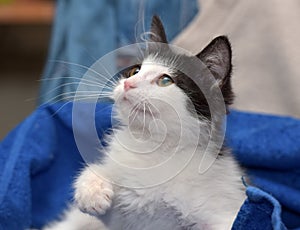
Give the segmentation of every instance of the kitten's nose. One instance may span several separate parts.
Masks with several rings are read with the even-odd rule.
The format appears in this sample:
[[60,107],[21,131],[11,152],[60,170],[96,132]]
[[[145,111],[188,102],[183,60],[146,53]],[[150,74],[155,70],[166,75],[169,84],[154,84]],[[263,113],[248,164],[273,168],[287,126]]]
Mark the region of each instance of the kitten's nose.
[[136,87],[133,82],[129,81],[130,80],[125,80],[124,83],[124,90],[127,91],[130,89],[135,88],[136,88]]

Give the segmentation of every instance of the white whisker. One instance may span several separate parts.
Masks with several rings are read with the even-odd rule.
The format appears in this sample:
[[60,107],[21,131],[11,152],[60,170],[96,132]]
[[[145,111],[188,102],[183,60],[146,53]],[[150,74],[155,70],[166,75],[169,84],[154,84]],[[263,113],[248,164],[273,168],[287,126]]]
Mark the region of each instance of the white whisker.
[[[87,77],[87,81],[89,79],[94,80],[98,82],[98,84],[101,83],[102,85],[107,87],[108,86],[107,82],[111,83],[112,84],[114,85],[112,86],[117,86],[113,84],[115,83],[111,81],[112,80],[106,77],[106,76],[101,74],[97,72],[97,75],[101,77],[100,78],[86,73],[84,74],[81,73],[81,72],[71,69],[69,70],[74,73],[79,74],[79,77],[83,76],[82,79],[86,79]],[[103,85],[103,78],[104,78],[106,82]],[[90,70],[92,70],[91,68]]]
[[158,131],[158,125],[154,115],[150,107],[150,105],[153,106],[152,104],[148,102],[147,107],[150,113],[152,118],[153,118],[153,121]]
[[144,135],[146,123],[146,110],[145,103],[146,103],[144,100],[143,107],[143,114],[144,112],[143,117],[143,128],[142,132]]
[[[47,95],[54,91],[66,86],[71,85],[78,85],[78,83],[76,82],[69,82],[67,83],[61,84],[45,93],[43,93],[40,97],[46,96]],[[93,87],[102,88],[102,86],[92,84],[84,83],[81,82],[80,84],[87,86]]]
[[101,65],[105,71],[111,78],[110,78],[106,80],[111,80],[114,75],[109,72],[107,68],[103,65],[104,64],[100,62]]
[[140,102],[136,104],[133,109],[129,115],[129,117],[134,114],[134,116],[130,123],[131,125],[132,123],[135,119],[139,111],[139,106],[140,106],[142,102]]
[[[117,82],[111,81],[113,80],[107,78],[106,76],[99,73],[97,74],[103,77],[96,77],[86,73],[84,75],[80,72],[72,69],[69,70],[74,73],[79,74],[79,77],[84,76],[80,79],[90,80],[94,80],[96,81],[98,85],[102,85],[102,87],[111,88],[115,87],[117,84]],[[109,83],[113,85],[111,86],[110,86],[106,83]],[[104,78],[105,80],[102,79]]]
[[[60,60],[54,60],[52,61],[57,62],[59,63],[72,65],[83,68],[84,69],[85,69],[94,73],[102,78],[106,78],[104,79],[110,82],[112,82],[109,77],[108,79],[107,76],[106,76],[102,74],[101,74],[93,69],[89,67],[76,63],[69,62]],[[110,77],[112,76],[103,65],[104,64],[100,63],[104,69],[110,76]]]
[[63,105],[59,107],[60,108],[56,110],[55,113],[52,114],[52,116],[56,115],[59,111],[63,109],[67,104],[76,102],[85,100],[93,98],[94,97],[86,97],[84,98],[79,98],[75,100],[66,101]]
[[63,109],[66,105],[72,102],[73,101],[69,101],[63,104],[63,105],[59,107],[60,108],[56,110],[52,115],[52,116],[56,116],[54,115],[58,114],[59,111]]
[[[104,98],[111,97],[112,94],[109,92],[103,92],[101,93],[97,91],[78,91],[74,92],[65,92],[57,95],[47,100],[45,103],[56,102],[60,102],[58,101],[65,100],[74,98],[91,97]],[[78,95],[78,93],[88,93],[85,95]],[[90,93],[92,92],[93,94]]]
[[90,80],[78,77],[52,77],[54,78],[41,79],[38,81],[50,81],[55,80],[68,79],[79,80],[78,82],[74,82],[74,83],[78,83],[79,85],[80,81],[83,81],[87,83],[92,83],[96,85],[96,84],[100,86],[104,86],[102,85],[100,85],[99,82],[97,82]]

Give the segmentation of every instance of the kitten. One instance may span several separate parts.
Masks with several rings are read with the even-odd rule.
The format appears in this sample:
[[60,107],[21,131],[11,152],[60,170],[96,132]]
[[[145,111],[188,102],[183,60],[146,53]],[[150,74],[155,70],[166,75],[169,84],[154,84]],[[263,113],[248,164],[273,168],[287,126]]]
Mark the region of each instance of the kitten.
[[231,45],[225,36],[216,37],[199,55],[193,56],[180,52],[168,44],[162,23],[155,15],[152,20],[149,45],[144,59],[141,63],[121,71],[122,79],[113,91],[114,111],[122,125],[109,136],[105,159],[87,166],[75,181],[75,204],[65,215],[63,220],[47,228],[68,230],[83,229],[126,229],[130,230],[177,229],[230,229],[237,213],[245,198],[241,179],[242,171],[228,149],[223,146],[223,119],[233,99],[231,84]]

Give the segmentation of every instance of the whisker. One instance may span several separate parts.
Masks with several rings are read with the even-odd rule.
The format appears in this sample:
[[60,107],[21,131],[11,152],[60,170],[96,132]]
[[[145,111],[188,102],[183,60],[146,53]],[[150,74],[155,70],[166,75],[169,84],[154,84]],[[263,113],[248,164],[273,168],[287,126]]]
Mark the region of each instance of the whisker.
[[[90,80],[78,77],[54,77],[50,78],[46,78],[38,80],[39,81],[48,81],[55,80],[68,79],[72,79],[77,80],[84,81],[88,83],[99,84],[99,82],[97,82]],[[101,84],[100,86],[102,86]]]
[[119,83],[120,79],[112,78],[113,83],[114,81],[114,83],[116,87]]
[[[104,78],[109,81],[111,82],[112,81],[108,78],[106,77],[108,76],[103,75],[91,68],[77,63],[70,62],[59,60],[49,60],[52,61],[57,62],[59,63],[72,65],[80,67],[89,71],[91,71],[97,75]],[[111,76],[112,76],[103,65],[104,64],[100,63],[106,72]]]
[[152,118],[153,118],[154,123],[158,131],[158,125],[153,113],[149,105],[149,104],[153,106],[152,104],[148,102],[147,107],[150,113]]
[[116,88],[117,83],[114,85],[106,85],[100,84],[100,83],[85,79],[74,77],[63,77],[59,78],[43,79],[41,80],[45,81],[56,80],[56,79],[60,80],[62,78],[69,79],[80,80],[80,82],[73,82],[65,83],[59,86],[58,86],[50,91],[49,91],[42,95],[46,95],[51,92],[56,90],[56,89],[66,85],[69,84],[80,85],[84,85],[93,87],[97,87],[102,88],[108,90],[112,90],[115,86]]
[[144,100],[143,107],[143,114],[144,112],[143,116],[144,114],[143,119],[143,127],[142,132],[144,135],[146,123],[146,111],[145,106],[145,102]]
[[[108,82],[112,84],[114,85],[112,86],[115,86],[111,80],[112,79],[107,78],[106,75],[103,75],[97,72],[96,71],[97,75],[101,76],[100,78],[98,77],[92,76],[94,75],[86,74],[88,73],[83,74],[79,71],[78,71],[71,69],[69,70],[74,73],[79,74],[80,78],[81,76],[85,76],[81,78],[84,79],[86,79],[87,76],[89,80],[90,77],[91,80],[95,80],[99,83],[103,83],[103,81],[102,77],[106,80],[105,85],[106,87],[107,85],[106,83]],[[90,70],[92,70],[91,68]],[[104,66],[103,67],[104,69]]]
[[[76,91],[74,92],[65,92],[57,95],[47,100],[45,103],[49,103],[54,101],[56,102],[60,102],[58,101],[72,98],[87,96],[97,96],[99,98],[106,98],[111,96],[112,94],[109,92],[104,92],[92,91],[92,92],[96,94],[91,94],[91,91]],[[78,95],[78,93],[89,93],[85,95]]]
[[75,102],[85,100],[90,98],[79,98],[81,99],[67,101],[55,111],[56,112],[51,115],[54,116],[67,105],[70,103],[74,103]]
[[[85,99],[87,103],[88,102],[93,99],[99,99],[99,97],[97,96],[87,96],[80,98],[76,98],[76,99],[71,96],[69,97],[67,97],[63,99],[61,99],[53,103],[62,102],[70,102],[74,103],[80,101],[85,101]],[[95,102],[94,100],[91,102]]]
[[89,57],[95,62],[99,59],[95,57],[96,56],[91,55],[90,51],[84,46],[81,47],[82,48],[83,47],[84,50]]
[[75,92],[66,92],[59,94],[49,99],[44,103],[46,103],[55,102],[53,101],[57,102],[62,99],[63,100],[67,98],[70,98],[72,95],[72,99],[75,95]]
[[[46,96],[47,95],[63,87],[70,85],[75,85],[79,84],[76,82],[69,82],[67,83],[66,83],[59,85],[56,87],[52,89],[47,92],[43,93],[40,97]],[[102,86],[91,84],[81,82],[80,84],[87,86],[102,88]]]
[[[41,81],[45,81],[66,79],[79,80],[81,81],[79,82],[75,82],[77,81],[65,83],[60,85],[41,95],[39,98],[49,94],[54,91],[65,86],[72,85],[80,85],[93,87],[97,88],[101,88],[104,90],[100,91],[101,90],[97,91],[100,97],[111,97],[111,91],[115,84],[111,86],[102,84],[98,83],[100,82],[95,82],[95,81],[77,77],[54,77],[56,78],[44,79],[39,80]],[[53,97],[47,100],[45,103],[48,103],[56,99],[65,95],[74,94],[76,93],[76,91],[72,92],[64,92]],[[88,93],[93,92],[97,92],[95,91],[90,90],[86,92]],[[77,90],[77,92],[81,92],[78,90]],[[72,96],[74,97],[76,95]]]
[[[110,88],[114,88],[117,84],[117,82],[114,82],[109,79],[104,75],[101,74],[97,72],[97,76],[98,75],[102,76],[105,80],[104,80],[100,77],[101,78],[85,73],[84,76],[81,72],[71,69],[70,68],[71,72],[78,74],[81,79],[85,79],[87,80],[89,79],[94,80],[96,81],[98,85],[103,85],[103,87]],[[110,86],[107,84],[108,82],[112,84],[112,86]],[[88,77],[88,79],[85,78]],[[85,77],[80,77],[83,76]],[[112,79],[114,79],[113,77]],[[107,82],[104,82],[105,81]]]
[[59,114],[57,113],[61,110],[67,105],[73,101],[69,101],[65,103],[61,106],[52,114],[51,115],[51,116],[55,116],[57,114]]
[[[103,65],[104,64],[100,62],[100,64],[108,75],[108,76],[113,77],[114,75],[109,72],[107,68]],[[107,79],[109,80],[112,78]]]
[[135,119],[139,111],[138,112],[139,106],[140,106],[142,102],[140,102],[136,104],[133,109],[129,115],[130,118],[131,114],[132,116],[134,112],[135,113],[133,118],[130,123],[131,124]]

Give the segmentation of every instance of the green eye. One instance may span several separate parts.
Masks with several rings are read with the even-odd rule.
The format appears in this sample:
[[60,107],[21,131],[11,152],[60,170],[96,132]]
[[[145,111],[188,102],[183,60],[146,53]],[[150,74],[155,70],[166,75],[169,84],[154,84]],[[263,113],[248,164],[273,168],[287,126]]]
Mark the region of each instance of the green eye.
[[174,83],[173,79],[169,76],[165,74],[161,76],[157,81],[157,85],[161,87],[165,87],[170,85]]

